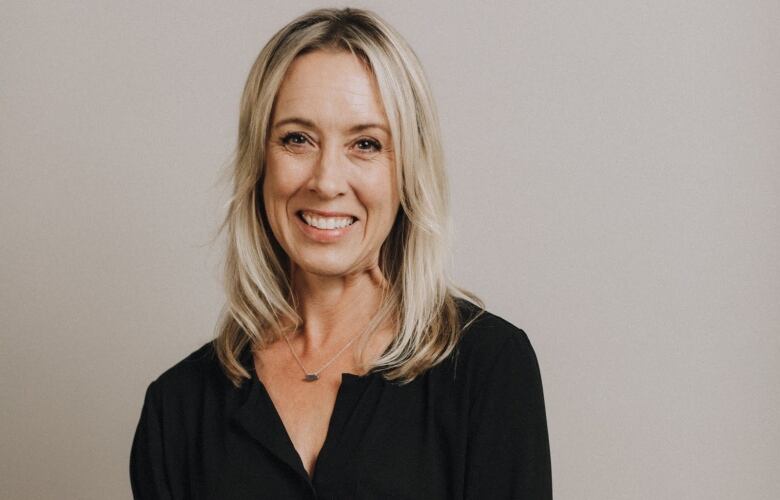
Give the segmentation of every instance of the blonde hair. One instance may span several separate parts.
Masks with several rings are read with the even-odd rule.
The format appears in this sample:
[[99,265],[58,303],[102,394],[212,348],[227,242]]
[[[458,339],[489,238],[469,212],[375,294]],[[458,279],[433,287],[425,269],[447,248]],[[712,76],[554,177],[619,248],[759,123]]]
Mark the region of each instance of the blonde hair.
[[[453,284],[449,276],[451,224],[448,193],[437,113],[425,75],[414,52],[393,28],[371,11],[353,8],[336,9],[326,8],[309,11],[283,27],[266,43],[250,70],[241,98],[238,140],[230,166],[234,190],[220,230],[229,229],[223,281],[227,298],[212,345],[226,374],[237,388],[250,375],[238,359],[247,344],[258,350],[281,338],[286,331],[298,329],[303,322],[296,309],[289,273],[289,259],[270,231],[262,199],[265,147],[275,97],[289,65],[298,55],[317,50],[348,51],[362,60],[376,79],[390,126],[396,158],[396,176],[401,207],[392,228],[380,251],[379,266],[387,283],[380,307],[365,330],[372,334],[389,319],[397,329],[395,338],[383,355],[369,368],[383,371],[384,378],[404,385],[451,354],[468,322],[460,316],[457,301],[465,299],[480,306],[478,314],[484,311],[484,302],[474,294]],[[369,336],[363,335],[359,349],[365,348]]]

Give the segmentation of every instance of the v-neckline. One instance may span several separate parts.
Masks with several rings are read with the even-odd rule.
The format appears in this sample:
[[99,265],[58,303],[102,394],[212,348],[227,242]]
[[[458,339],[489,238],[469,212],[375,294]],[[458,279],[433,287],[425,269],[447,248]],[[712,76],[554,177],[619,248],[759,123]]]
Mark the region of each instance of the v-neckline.
[[[300,456],[266,387],[256,373],[251,349],[247,346],[240,356],[240,361],[250,374],[248,393],[243,403],[238,409],[234,417],[255,440],[259,442],[306,481],[313,491],[318,476],[323,474],[323,467],[327,472],[329,464],[340,465],[350,457],[349,450],[336,446],[343,434],[344,425],[360,394],[360,389],[378,374],[372,370],[363,375],[341,372],[341,383],[338,388],[325,439],[316,459],[311,477],[306,469]],[[262,415],[270,416],[270,421],[263,421]]]

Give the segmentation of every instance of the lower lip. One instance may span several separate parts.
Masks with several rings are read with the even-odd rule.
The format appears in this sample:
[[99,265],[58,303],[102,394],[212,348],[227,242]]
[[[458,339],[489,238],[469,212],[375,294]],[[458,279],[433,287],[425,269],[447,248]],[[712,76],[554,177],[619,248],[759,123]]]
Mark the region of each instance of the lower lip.
[[313,240],[320,242],[332,242],[337,241],[350,232],[359,221],[358,219],[350,225],[342,228],[328,229],[320,229],[309,225],[302,219],[300,215],[296,214],[294,218],[297,222],[298,226],[302,229],[303,233]]

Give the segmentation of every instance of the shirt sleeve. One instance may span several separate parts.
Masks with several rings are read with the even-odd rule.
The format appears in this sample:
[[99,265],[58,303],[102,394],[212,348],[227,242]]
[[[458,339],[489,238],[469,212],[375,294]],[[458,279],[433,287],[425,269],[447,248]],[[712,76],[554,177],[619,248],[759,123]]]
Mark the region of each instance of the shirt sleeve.
[[469,432],[466,459],[465,499],[470,500],[490,498],[495,500],[522,499],[543,500],[552,499],[552,485],[550,452],[542,383],[538,360],[525,332],[519,329],[514,329],[510,338],[505,341],[487,376],[476,390],[469,418]]
[[130,455],[130,479],[133,496],[135,500],[170,500],[172,496],[169,489],[164,460],[164,451],[159,396],[154,381],[147,388],[140,418],[135,432]]

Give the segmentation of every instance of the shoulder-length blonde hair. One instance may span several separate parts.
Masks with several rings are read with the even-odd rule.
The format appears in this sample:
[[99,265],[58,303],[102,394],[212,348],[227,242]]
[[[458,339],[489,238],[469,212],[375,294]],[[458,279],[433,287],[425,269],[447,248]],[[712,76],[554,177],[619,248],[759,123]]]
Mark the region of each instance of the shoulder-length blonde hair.
[[286,71],[295,57],[316,50],[344,50],[360,58],[376,78],[391,130],[396,159],[396,170],[401,209],[380,251],[379,266],[388,284],[379,309],[362,335],[361,350],[366,348],[368,338],[389,318],[397,329],[395,338],[386,351],[369,369],[382,369],[385,379],[406,383],[450,355],[467,323],[460,314],[457,301],[462,298],[479,305],[478,313],[484,310],[484,302],[474,294],[453,284],[449,276],[451,219],[438,120],[434,102],[423,71],[414,52],[393,28],[371,11],[353,8],[335,9],[326,8],[309,11],[280,29],[261,50],[249,73],[241,98],[238,140],[230,168],[234,188],[220,232],[227,226],[228,234],[224,282],[227,298],[213,342],[218,359],[230,381],[237,387],[250,375],[238,359],[247,344],[258,350],[301,326],[289,274],[289,259],[270,231],[262,199],[265,147],[275,97]]

